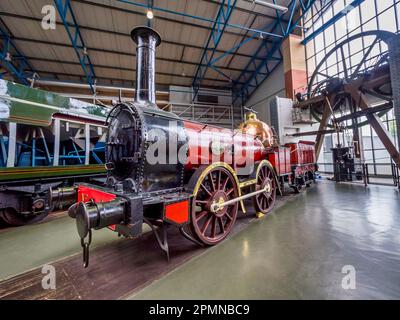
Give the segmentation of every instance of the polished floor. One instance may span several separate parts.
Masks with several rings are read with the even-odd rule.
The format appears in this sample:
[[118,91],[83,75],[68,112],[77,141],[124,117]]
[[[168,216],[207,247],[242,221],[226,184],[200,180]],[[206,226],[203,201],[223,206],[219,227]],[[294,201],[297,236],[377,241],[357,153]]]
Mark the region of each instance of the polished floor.
[[392,187],[372,186],[365,188],[361,186],[321,181],[306,192],[290,200],[282,207],[276,210],[270,215],[251,224],[246,228],[223,243],[206,251],[131,297],[135,299],[389,299],[400,298],[400,194]]
[[[81,252],[74,221],[68,217],[55,218],[38,225],[0,230],[0,286],[0,299],[197,299],[369,299],[400,298],[400,194],[393,187],[338,184],[323,179],[299,195],[281,198],[271,215],[261,219],[255,219],[250,209],[248,214],[240,217],[231,236],[219,245],[206,250],[193,244],[180,236],[178,232],[170,234],[172,261],[168,262],[159,250],[152,234],[133,240],[119,238],[108,230],[95,231],[89,269],[82,269]],[[57,273],[57,290],[44,292],[40,284],[43,277],[41,268],[42,264],[53,264]],[[356,289],[345,289],[342,284],[348,285],[349,278]]]

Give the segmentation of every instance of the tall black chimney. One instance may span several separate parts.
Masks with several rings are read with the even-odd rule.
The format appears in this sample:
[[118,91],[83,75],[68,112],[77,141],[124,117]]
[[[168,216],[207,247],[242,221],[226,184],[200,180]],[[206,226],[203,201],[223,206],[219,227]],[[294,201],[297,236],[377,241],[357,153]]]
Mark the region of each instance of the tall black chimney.
[[144,104],[149,107],[156,107],[155,78],[155,49],[161,42],[161,37],[156,31],[148,27],[142,26],[134,28],[131,32],[131,37],[137,45],[136,64],[136,85],[135,100],[140,103]]

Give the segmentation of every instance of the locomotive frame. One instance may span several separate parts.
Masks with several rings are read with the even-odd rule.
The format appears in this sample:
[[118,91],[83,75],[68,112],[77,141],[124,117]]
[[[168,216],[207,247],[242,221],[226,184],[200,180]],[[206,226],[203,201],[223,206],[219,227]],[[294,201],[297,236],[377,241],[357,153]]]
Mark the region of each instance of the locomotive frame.
[[[86,268],[89,263],[89,249],[92,239],[92,231],[106,227],[123,236],[133,238],[141,236],[143,223],[149,224],[161,248],[169,258],[169,250],[166,230],[168,225],[175,225],[187,239],[202,245],[214,245],[225,239],[233,228],[239,209],[246,213],[244,200],[251,198],[258,217],[267,214],[274,208],[277,193],[282,194],[285,179],[293,185],[303,184],[309,179],[297,180],[302,174],[302,168],[315,167],[315,163],[297,162],[291,167],[291,155],[300,148],[280,147],[272,144],[273,138],[269,127],[258,121],[265,135],[254,134],[251,127],[244,126],[238,132],[191,121],[183,120],[171,113],[158,108],[155,101],[155,49],[161,42],[160,36],[153,29],[146,27],[135,27],[130,34],[137,46],[135,102],[120,102],[110,112],[107,121],[109,127],[106,151],[107,185],[101,187],[88,184],[76,185],[73,190],[55,189],[51,194],[51,202],[63,203],[75,198],[76,203],[69,208],[68,214],[75,219],[83,250],[83,261]],[[160,151],[167,158],[181,158],[179,162],[168,161],[164,163],[153,162],[148,152],[162,140],[169,146]],[[285,168],[284,172],[279,169],[281,160]],[[244,152],[244,163],[238,161]],[[251,159],[250,167],[246,161]],[[158,130],[159,134],[154,134],[154,130]],[[282,160],[280,151],[284,151]],[[272,157],[277,161],[272,164]]]

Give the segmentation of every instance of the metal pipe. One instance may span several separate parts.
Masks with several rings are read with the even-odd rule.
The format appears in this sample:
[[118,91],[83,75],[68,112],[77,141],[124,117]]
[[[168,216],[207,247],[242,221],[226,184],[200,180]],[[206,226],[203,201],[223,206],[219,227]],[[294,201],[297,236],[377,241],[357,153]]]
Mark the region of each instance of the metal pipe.
[[[69,93],[57,92],[59,95],[71,98],[83,100],[89,100],[93,99],[93,95],[83,94]],[[119,101],[121,97],[115,96],[105,96],[102,95],[98,96],[94,96],[95,100],[102,101]],[[135,101],[135,99],[133,98],[126,97],[122,96],[120,100],[125,102]],[[159,104],[168,104],[169,102],[170,101],[164,100],[158,100],[157,98],[156,103]]]
[[[90,89],[90,85],[82,83],[68,82],[49,80],[36,80],[35,83],[36,84],[44,86],[49,86],[62,87],[73,88]],[[96,85],[96,90],[111,91],[136,92],[135,88],[120,87],[116,86]],[[157,91],[157,94],[164,95],[169,95],[169,91]],[[171,92],[173,91],[175,90],[171,90]],[[92,94],[91,97],[93,97]]]
[[268,1],[258,0],[248,0],[251,2],[257,4],[274,9],[280,11],[284,12],[285,14],[288,10],[288,8],[284,6],[278,5],[274,3],[266,2]]
[[[193,15],[164,8],[153,6],[152,9],[154,11],[158,11],[181,16],[199,20],[202,21],[214,24],[215,20]],[[227,22],[226,27],[238,29],[256,33],[256,34],[260,35],[261,34],[267,36],[272,36],[281,38],[282,36],[281,35],[268,32],[261,30],[250,28],[241,25],[228,23]],[[128,4],[148,9],[148,4],[139,3],[134,1],[126,0],[116,0],[122,3]]]
[[235,198],[221,203],[213,203],[210,207],[211,212],[215,212],[214,213],[224,208],[224,207],[238,202],[252,197],[262,193],[265,192],[269,192],[271,188],[271,187],[269,184],[264,187],[264,188],[254,192]]
[[137,45],[136,64],[136,83],[135,100],[139,103],[141,103],[147,106],[156,108],[155,73],[155,48],[161,44],[161,36],[154,30],[148,27],[140,26],[135,28],[131,32],[131,37]]
[[[49,86],[66,87],[71,88],[75,88],[90,89],[90,85],[82,83],[66,82],[62,81],[46,80],[42,80],[38,79],[36,80],[35,81],[35,85]],[[131,92],[133,92],[136,90],[133,88],[119,87],[100,85],[96,85],[96,89],[113,91],[114,90],[119,90]]]
[[[84,83],[81,83],[62,81],[43,79],[35,79],[35,85],[50,86],[73,88],[91,89],[89,85]],[[135,88],[102,85],[96,84],[96,89],[106,91],[120,91],[118,90],[129,92],[135,92]],[[211,89],[207,90],[207,88],[203,88],[202,91],[204,93],[216,95],[221,96],[231,96],[231,94],[227,94],[228,90],[223,90]],[[172,92],[183,93],[192,93],[192,89],[189,87],[181,87],[189,90],[181,90],[171,89],[168,91],[157,90],[156,93],[160,95],[168,95]]]

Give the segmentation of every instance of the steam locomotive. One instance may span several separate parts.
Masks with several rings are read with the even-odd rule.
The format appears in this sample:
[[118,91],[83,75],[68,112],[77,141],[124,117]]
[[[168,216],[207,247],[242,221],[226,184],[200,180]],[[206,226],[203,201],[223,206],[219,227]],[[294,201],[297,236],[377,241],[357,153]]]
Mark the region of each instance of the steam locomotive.
[[171,224],[177,226],[184,237],[196,243],[204,245],[214,245],[224,240],[233,228],[240,207],[245,213],[244,199],[252,198],[256,212],[260,215],[268,214],[274,206],[277,192],[282,193],[283,184],[288,183],[297,189],[313,181],[315,169],[315,155],[313,144],[306,142],[281,146],[276,143],[271,128],[257,119],[252,112],[239,130],[229,130],[192,121],[184,121],[174,114],[159,109],[156,104],[155,89],[155,48],[162,42],[159,34],[149,27],[135,27],[130,35],[137,46],[135,103],[118,103],[109,113],[107,123],[109,128],[106,143],[106,167],[108,175],[106,186],[100,187],[88,184],[75,185],[74,192],[65,192],[61,189],[53,190],[51,200],[53,204],[71,202],[75,203],[69,208],[69,215],[75,219],[83,250],[84,267],[89,265],[89,247],[92,237],[92,229],[108,228],[125,237],[133,238],[142,234],[142,224],[146,223],[151,227],[161,248],[169,255],[166,227]]

